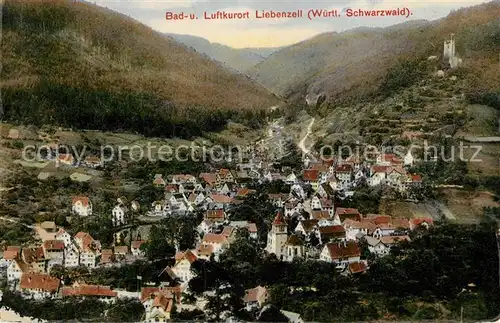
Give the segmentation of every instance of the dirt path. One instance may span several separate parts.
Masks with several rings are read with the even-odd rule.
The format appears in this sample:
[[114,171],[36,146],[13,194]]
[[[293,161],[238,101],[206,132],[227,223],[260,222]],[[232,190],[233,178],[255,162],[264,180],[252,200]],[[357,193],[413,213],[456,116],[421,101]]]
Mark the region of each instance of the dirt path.
[[305,142],[307,138],[312,132],[312,127],[315,121],[315,117],[314,119],[313,117],[307,128],[306,134],[305,135],[301,140],[298,145],[298,146],[302,151],[304,155],[306,155],[311,151],[305,147]]

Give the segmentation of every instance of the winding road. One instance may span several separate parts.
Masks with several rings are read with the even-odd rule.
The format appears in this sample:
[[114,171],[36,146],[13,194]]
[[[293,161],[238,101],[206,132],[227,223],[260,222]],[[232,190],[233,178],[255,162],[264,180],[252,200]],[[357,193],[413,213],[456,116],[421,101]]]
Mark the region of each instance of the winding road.
[[315,121],[315,117],[314,119],[313,117],[307,128],[307,131],[305,135],[301,140],[298,145],[298,146],[302,151],[304,154],[305,155],[309,153],[311,151],[305,147],[305,142],[307,138],[312,132],[312,127]]

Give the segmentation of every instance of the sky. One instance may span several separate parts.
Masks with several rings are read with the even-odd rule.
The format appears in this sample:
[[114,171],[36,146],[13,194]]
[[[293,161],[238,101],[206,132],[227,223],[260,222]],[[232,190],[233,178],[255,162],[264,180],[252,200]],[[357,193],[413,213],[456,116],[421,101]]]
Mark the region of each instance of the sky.
[[[409,0],[405,1],[389,0],[338,0],[334,1],[318,0],[270,1],[256,0],[115,0],[89,0],[97,5],[109,8],[132,17],[160,32],[169,33],[186,34],[203,37],[212,42],[216,42],[236,48],[255,47],[278,47],[293,44],[325,32],[339,32],[357,27],[384,27],[411,20],[434,20],[448,15],[450,11],[486,2],[482,0]],[[305,16],[310,9],[324,9],[328,10],[337,9],[340,13],[345,12],[346,8],[369,10],[405,8],[406,6],[413,14],[409,17],[377,17],[349,18],[344,16],[337,18],[325,18],[310,20],[305,17],[301,18],[275,19],[255,19],[255,10],[291,11],[302,9]],[[207,20],[203,18],[205,12],[209,15],[218,11],[235,12],[250,12],[250,19],[240,20]],[[199,19],[195,20],[166,20],[166,12],[191,14],[195,14]]]

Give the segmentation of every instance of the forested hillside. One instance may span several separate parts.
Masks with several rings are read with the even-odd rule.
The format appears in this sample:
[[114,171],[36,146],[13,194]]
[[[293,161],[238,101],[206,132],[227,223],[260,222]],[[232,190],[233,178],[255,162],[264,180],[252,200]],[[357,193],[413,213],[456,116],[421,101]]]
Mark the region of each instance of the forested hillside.
[[2,64],[1,88],[3,95],[4,119],[11,121],[38,125],[49,123],[75,128],[134,131],[148,135],[189,137],[222,128],[230,118],[257,127],[264,118],[266,109],[280,102],[260,86],[243,76],[234,74],[207,58],[131,19],[115,12],[84,2],[62,1],[19,1],[7,0],[3,7]]
[[383,81],[389,70],[403,60],[425,58],[434,55],[441,57],[443,53],[443,42],[454,32],[457,46],[457,55],[464,59],[465,64],[470,71],[469,76],[479,88],[492,88],[500,83],[498,68],[498,49],[500,49],[500,1],[494,1],[489,3],[452,12],[445,18],[435,21],[414,21],[385,28],[361,28],[341,33],[326,33],[278,51],[252,69],[250,75],[273,92],[301,103],[317,104],[319,98],[319,103],[331,104],[348,103],[361,98],[369,98],[378,92]]

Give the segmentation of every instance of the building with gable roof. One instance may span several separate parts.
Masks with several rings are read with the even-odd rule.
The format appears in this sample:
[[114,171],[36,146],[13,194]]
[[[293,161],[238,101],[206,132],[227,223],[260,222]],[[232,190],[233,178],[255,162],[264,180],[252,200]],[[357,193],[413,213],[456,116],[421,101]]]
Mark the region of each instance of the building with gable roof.
[[89,198],[85,196],[74,196],[72,200],[72,212],[80,216],[88,216],[92,215],[92,204]]
[[287,233],[287,225],[281,212],[278,212],[273,222],[272,223],[272,227],[268,234],[267,241],[267,245],[265,250],[269,253],[274,253],[278,259],[282,259],[284,255],[284,247],[286,243],[288,238]]
[[176,261],[174,265],[171,269],[176,276],[181,279],[183,284],[187,284],[193,277],[193,273],[191,271],[191,266],[198,258],[192,251],[188,250],[184,252],[179,252],[176,256]]
[[20,280],[20,286],[19,286],[23,293],[29,294],[36,299],[51,298],[55,296],[59,290],[60,285],[60,281],[58,278],[52,277],[46,274],[36,273],[23,273]]
[[347,242],[335,243],[328,243],[324,246],[319,258],[323,261],[334,263],[338,269],[344,269],[351,263],[360,261],[360,257],[361,255],[360,250],[356,242],[352,241]]

